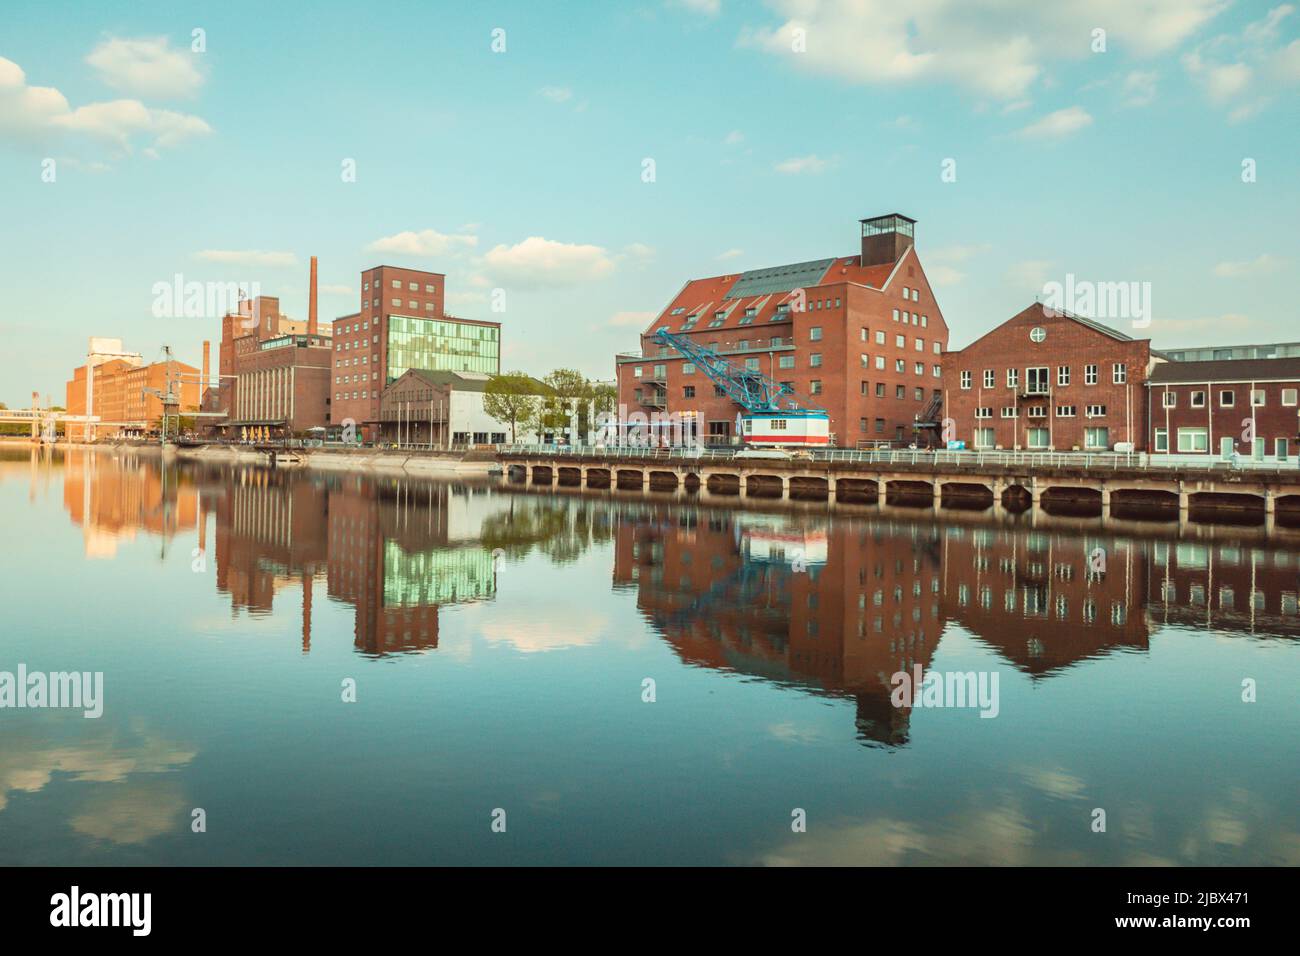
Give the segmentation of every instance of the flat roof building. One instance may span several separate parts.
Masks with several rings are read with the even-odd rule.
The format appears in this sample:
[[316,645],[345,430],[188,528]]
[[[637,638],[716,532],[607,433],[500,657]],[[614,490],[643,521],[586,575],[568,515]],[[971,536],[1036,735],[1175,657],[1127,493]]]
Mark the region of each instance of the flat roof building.
[[500,374],[500,323],[453,317],[445,313],[445,276],[437,273],[379,265],[361,273],[361,307],[359,312],[334,320],[331,424],[355,423],[364,439],[374,440],[380,432],[382,390],[411,369]]

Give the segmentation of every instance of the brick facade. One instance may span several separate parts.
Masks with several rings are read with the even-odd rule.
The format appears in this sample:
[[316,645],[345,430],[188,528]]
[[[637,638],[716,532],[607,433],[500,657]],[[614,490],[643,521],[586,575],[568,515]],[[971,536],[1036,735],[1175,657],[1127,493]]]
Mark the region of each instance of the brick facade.
[[1149,388],[1150,449],[1155,453],[1176,454],[1203,454],[1229,458],[1234,450],[1241,456],[1294,463],[1300,441],[1300,358],[1166,363],[1155,369]]
[[642,334],[640,352],[616,356],[617,398],[629,413],[678,413],[695,418],[702,441],[729,444],[737,433],[735,419],[743,410],[673,348],[660,347],[652,338],[661,327],[713,350],[737,365],[747,365],[780,382],[789,383],[806,404],[827,410],[834,444],[845,448],[880,443],[909,443],[915,440],[914,427],[940,389],[940,356],[948,341],[948,329],[912,243],[911,220],[898,216],[900,229],[867,237],[864,221],[863,254],[689,281]]
[[1138,451],[1147,449],[1146,384],[1152,361],[1149,339],[1135,340],[1090,320],[1053,312],[1036,303],[961,350],[943,354],[944,421],[949,438],[965,442],[967,448],[1106,450],[1130,441]]

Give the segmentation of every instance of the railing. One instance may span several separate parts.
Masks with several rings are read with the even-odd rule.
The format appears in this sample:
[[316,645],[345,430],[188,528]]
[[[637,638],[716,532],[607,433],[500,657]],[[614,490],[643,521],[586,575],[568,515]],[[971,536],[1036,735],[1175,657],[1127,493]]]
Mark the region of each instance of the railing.
[[[1234,471],[1296,471],[1300,466],[1300,458],[1281,462],[1240,459],[1236,462],[1205,456],[1201,458],[1134,452],[969,451],[906,449],[846,449],[830,448],[807,450],[813,461],[877,465],[949,466],[959,470],[1009,466],[1039,469],[1081,469],[1093,472],[1127,469],[1174,469],[1230,473]],[[742,449],[691,447],[658,448],[627,445],[598,445],[509,444],[497,446],[498,453],[513,455],[546,455],[584,458],[683,459],[729,459]]]

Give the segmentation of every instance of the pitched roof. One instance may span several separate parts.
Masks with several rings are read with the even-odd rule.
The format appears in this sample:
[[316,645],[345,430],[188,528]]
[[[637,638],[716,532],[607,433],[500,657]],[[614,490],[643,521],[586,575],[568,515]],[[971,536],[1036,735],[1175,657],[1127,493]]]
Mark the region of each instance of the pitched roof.
[[1186,383],[1191,384],[1215,382],[1244,382],[1277,380],[1300,381],[1300,357],[1269,359],[1247,359],[1160,363],[1153,369],[1149,381],[1151,385]]

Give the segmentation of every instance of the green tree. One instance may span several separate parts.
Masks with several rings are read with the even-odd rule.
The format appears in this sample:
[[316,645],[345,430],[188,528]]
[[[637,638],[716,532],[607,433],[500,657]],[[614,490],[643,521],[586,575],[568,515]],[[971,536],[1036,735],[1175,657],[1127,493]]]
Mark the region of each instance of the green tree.
[[522,372],[508,372],[491,378],[485,387],[484,400],[484,411],[497,420],[509,423],[512,442],[516,441],[517,428],[521,425],[528,425],[536,416],[542,402],[538,392],[537,383],[529,376]]
[[561,368],[551,372],[542,379],[553,391],[555,395],[547,400],[548,426],[553,430],[561,429],[575,420],[577,425],[571,440],[578,442],[588,429],[588,413],[593,390],[591,382],[578,370]]

